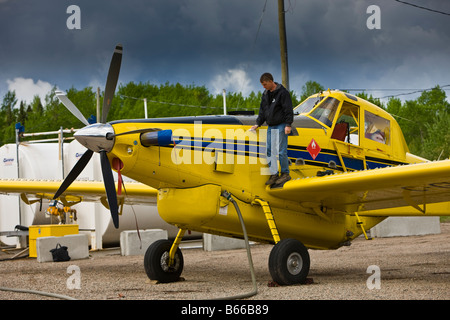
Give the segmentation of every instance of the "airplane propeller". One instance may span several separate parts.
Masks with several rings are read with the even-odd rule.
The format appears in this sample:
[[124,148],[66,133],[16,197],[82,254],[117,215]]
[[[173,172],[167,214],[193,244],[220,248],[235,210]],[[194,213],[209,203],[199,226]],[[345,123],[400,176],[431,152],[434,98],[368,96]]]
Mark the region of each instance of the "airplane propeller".
[[76,117],[87,126],[90,124],[80,111],[68,98],[63,92],[59,91],[55,92],[55,93],[58,98],[75,117]]
[[118,80],[123,52],[123,48],[121,44],[118,44],[115,49],[113,54],[108,73],[107,80],[105,88],[105,93],[103,102],[101,123],[106,123],[107,118],[110,108],[112,100],[113,99]]
[[[115,228],[119,228],[119,223],[117,197],[114,180],[110,163],[107,156],[107,152],[111,151],[114,144],[114,131],[111,125],[106,123],[107,118],[118,81],[122,57],[123,49],[122,44],[117,44],[112,57],[105,87],[105,93],[102,112],[101,123],[90,125],[86,119],[76,106],[69,100],[65,94],[57,91],[56,95],[69,111],[87,126],[74,133],[74,136],[79,142],[88,148],[88,149],[78,161],[72,169],[55,194],[53,199],[57,198],[67,189],[83,170],[89,162],[94,152],[100,153],[100,158],[103,180],[113,222]],[[110,139],[105,139],[112,135]]]

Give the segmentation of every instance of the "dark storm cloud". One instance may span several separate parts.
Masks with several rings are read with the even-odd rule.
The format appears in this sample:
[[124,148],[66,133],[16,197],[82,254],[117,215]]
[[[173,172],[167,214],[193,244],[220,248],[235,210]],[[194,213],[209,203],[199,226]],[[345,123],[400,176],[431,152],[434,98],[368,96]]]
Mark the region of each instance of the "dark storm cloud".
[[[318,1],[306,10],[299,10],[295,18],[288,15],[289,25],[290,63],[309,74],[309,76],[329,85],[352,87],[363,85],[382,87],[388,74],[392,79],[388,86],[396,84],[396,88],[407,87],[412,80],[420,87],[419,81],[411,78],[430,78],[428,85],[434,85],[447,79],[448,63],[444,57],[449,53],[449,38],[450,16],[443,16],[404,6],[392,1]],[[381,30],[369,30],[366,26],[366,21],[370,15],[365,12],[369,4],[379,5],[381,12]],[[325,72],[318,75],[308,64],[316,65],[316,70]],[[450,13],[450,2],[445,8]],[[430,5],[438,3],[438,1],[429,1]],[[432,74],[436,77],[433,83]],[[431,66],[434,59],[435,67]],[[305,59],[295,59],[302,56]],[[324,6],[319,6],[319,2]]]
[[[277,1],[269,0],[263,15],[264,0],[176,0],[88,1],[24,0],[20,1],[0,0],[0,38],[2,45],[0,52],[0,94],[4,94],[12,80],[19,77],[47,82],[65,89],[72,87],[103,86],[114,44],[121,42],[124,46],[124,56],[120,78],[121,82],[136,81],[149,81],[153,83],[177,82],[207,86],[211,91],[226,90],[260,90],[259,75],[266,71],[272,72],[277,79],[281,78],[277,12]],[[400,88],[415,87],[422,88],[450,83],[448,55],[450,51],[450,17],[404,5],[392,0],[285,0],[291,88],[299,93],[304,82],[312,79],[330,88],[378,88],[391,87]],[[69,30],[66,26],[67,6],[77,4],[81,10],[81,30]],[[369,5],[378,5],[381,11],[381,30],[369,30],[365,24],[369,16],[366,12]],[[450,13],[450,1],[427,0],[420,4]],[[263,17],[257,40],[256,36],[261,17]]]
[[[209,69],[226,68],[231,60],[234,66],[243,61],[243,56],[249,49],[249,43],[255,34],[262,7],[260,1],[249,1],[244,4],[240,1],[219,2],[215,1],[141,1],[124,2],[120,1],[10,1],[1,4],[0,11],[3,43],[9,48],[0,56],[5,69],[4,74],[10,77],[18,75],[43,79],[57,83],[80,85],[105,76],[113,46],[120,41],[125,48],[123,75],[131,80],[134,75],[139,80],[171,81],[178,78],[189,82],[205,81],[205,77],[199,78],[200,71],[206,75]],[[65,12],[69,4],[77,4],[81,9],[81,30],[67,30],[66,19],[70,16]]]

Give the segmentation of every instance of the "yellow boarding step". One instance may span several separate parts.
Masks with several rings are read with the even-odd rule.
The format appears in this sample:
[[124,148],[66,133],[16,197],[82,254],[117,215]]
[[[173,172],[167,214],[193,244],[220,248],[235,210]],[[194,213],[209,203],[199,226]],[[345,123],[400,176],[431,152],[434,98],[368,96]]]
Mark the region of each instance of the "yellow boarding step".
[[262,208],[264,213],[275,243],[276,245],[280,240],[280,238],[271,209],[269,205],[266,201],[259,199],[255,199],[254,201],[261,205]]

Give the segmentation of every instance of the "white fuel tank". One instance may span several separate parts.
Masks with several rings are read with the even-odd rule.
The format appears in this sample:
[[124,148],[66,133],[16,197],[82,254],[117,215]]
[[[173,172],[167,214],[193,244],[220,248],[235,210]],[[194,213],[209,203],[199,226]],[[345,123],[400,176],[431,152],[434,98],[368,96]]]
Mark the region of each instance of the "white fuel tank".
[[[17,153],[16,144],[8,144],[0,147],[0,179],[16,179],[63,180],[86,150],[86,149],[75,140],[70,143],[64,143],[63,150],[64,155],[61,157],[60,145],[56,143],[45,143],[23,144],[19,145],[19,169],[17,165]],[[167,230],[170,238],[175,237],[179,229],[167,223],[158,216],[156,205],[144,205],[124,206],[123,213],[120,217],[119,229],[114,228],[109,210],[100,203],[83,202],[73,206],[77,211],[77,223],[81,232],[90,233],[91,246],[98,249],[108,246],[119,244],[120,232],[125,230],[148,229],[162,229]],[[49,204],[48,200],[30,205],[25,204],[18,195],[0,195],[0,231],[12,231],[16,225],[31,226],[29,225],[58,223],[55,218],[52,219],[45,215]],[[77,179],[84,180],[101,181],[102,179],[99,155],[95,152],[89,163]],[[13,237],[8,238],[3,236],[0,239],[4,244],[13,245],[18,241]],[[184,238],[199,238],[202,234],[192,233]],[[123,176],[125,185],[132,180]],[[117,182],[117,174],[113,172],[114,176]]]

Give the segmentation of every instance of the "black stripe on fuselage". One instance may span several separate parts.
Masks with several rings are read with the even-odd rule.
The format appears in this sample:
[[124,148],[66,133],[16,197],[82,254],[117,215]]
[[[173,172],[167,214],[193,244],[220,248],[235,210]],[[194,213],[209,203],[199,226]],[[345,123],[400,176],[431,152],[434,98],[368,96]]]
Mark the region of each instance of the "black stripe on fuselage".
[[[194,124],[198,122],[203,124],[230,125],[245,125],[237,116],[221,115],[210,115],[208,116],[197,116],[175,117],[156,118],[146,119],[118,120],[110,122],[110,124],[131,123],[177,123]],[[383,166],[394,166],[407,163],[387,159],[372,157],[366,157],[366,161],[379,163]],[[320,163],[311,159],[305,159],[307,164],[326,167],[325,163]],[[287,149],[291,149],[301,151],[306,151],[306,146],[301,146],[289,145]],[[322,149],[320,154],[338,155],[335,150],[327,149]],[[228,143],[244,143],[248,149],[249,144],[254,144],[251,142],[235,141],[225,141]],[[251,122],[255,116],[245,116],[244,122]],[[244,154],[248,156],[249,154],[247,149]],[[359,170],[359,168],[350,168],[348,169]],[[261,150],[254,155],[261,154]],[[241,151],[235,154],[242,154]],[[265,144],[260,146],[265,148]],[[205,146],[202,146],[203,151]],[[226,151],[229,152],[230,148]],[[197,138],[191,138],[195,140]]]
[[211,116],[196,116],[178,117],[158,118],[144,119],[122,120],[118,120],[110,122],[111,125],[123,123],[168,123],[166,124],[175,123],[180,123],[193,124],[197,122],[201,122],[203,124],[231,125],[243,125],[243,123],[233,116],[221,115],[213,115]]

